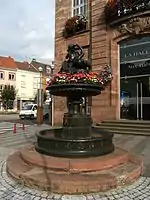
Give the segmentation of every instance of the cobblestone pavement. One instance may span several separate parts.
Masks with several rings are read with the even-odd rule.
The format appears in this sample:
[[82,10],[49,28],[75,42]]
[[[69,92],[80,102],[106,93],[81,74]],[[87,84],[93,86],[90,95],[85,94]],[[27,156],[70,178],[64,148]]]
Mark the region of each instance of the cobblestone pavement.
[[5,161],[4,161],[0,163],[1,170],[0,177],[0,200],[20,200],[18,199],[27,200],[78,200],[139,200],[146,200],[150,199],[150,178],[142,177],[135,183],[130,186],[123,188],[124,189],[119,188],[106,193],[101,193],[86,195],[71,195],[73,196],[67,195],[61,195],[44,192],[41,192],[34,189],[33,190],[15,182],[15,181],[8,177],[6,171],[6,165]]
[[[45,199],[54,200],[114,200],[130,200],[135,199],[146,200],[150,199],[150,178],[147,176],[150,176],[150,161],[149,157],[150,149],[150,137],[142,136],[119,135],[115,135],[114,140],[115,145],[129,151],[135,152],[139,155],[141,155],[144,161],[145,168],[143,176],[137,182],[130,186],[123,188],[124,189],[119,188],[106,193],[93,194],[89,195],[75,195],[71,196],[67,195],[55,195],[50,193],[42,192],[36,190],[32,190],[16,183],[16,182],[7,176],[5,166],[5,161],[9,154],[26,145],[27,144],[35,142],[35,134],[39,129],[48,128],[50,127],[47,125],[42,125],[41,127],[37,127],[37,124],[32,126],[26,126],[24,131],[19,127],[15,135],[12,130],[5,133],[0,134],[0,170],[1,168],[0,175],[0,200],[20,200],[18,199],[27,200],[47,200]],[[3,126],[4,128],[4,124],[0,123],[0,131]],[[10,127],[10,124],[5,124],[5,126]]]

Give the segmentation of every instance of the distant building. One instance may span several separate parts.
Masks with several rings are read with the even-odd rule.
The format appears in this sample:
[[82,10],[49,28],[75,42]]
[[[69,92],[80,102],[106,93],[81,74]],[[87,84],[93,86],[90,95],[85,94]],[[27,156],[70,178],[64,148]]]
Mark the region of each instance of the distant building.
[[30,64],[31,66],[38,70],[39,70],[39,67],[42,67],[43,71],[42,73],[43,79],[43,90],[46,91],[46,84],[47,86],[46,82],[48,81],[46,81],[49,76],[51,76],[52,70],[51,72],[52,66],[51,65],[42,63],[37,61],[35,60],[37,59],[33,59]]
[[[42,75],[42,87],[45,92],[46,90],[46,85],[47,85],[46,81],[49,76],[50,76],[51,72],[51,66],[40,62],[37,62],[34,58],[31,63],[25,61],[23,62],[16,61],[11,57],[6,57],[0,56],[0,94],[3,89],[5,85],[10,85],[14,86],[17,92],[16,99],[14,102],[13,110],[19,110],[25,103],[32,102],[34,101],[37,94],[38,87],[39,89],[40,87],[40,76],[39,67],[42,67],[43,70]],[[0,99],[0,111],[4,110],[3,109],[1,97]],[[49,95],[47,95],[47,96],[49,100]]]
[[17,106],[19,110],[25,103],[32,102],[34,101],[37,94],[37,90],[39,87],[40,78],[40,74],[39,71],[27,62],[21,62],[15,61],[17,68],[16,82],[17,96]]
[[46,102],[49,103],[51,102],[51,98],[49,92],[50,91],[46,91],[46,87],[49,80],[50,80],[50,76],[52,76],[53,72],[54,65],[53,61],[51,65],[50,64],[46,64],[36,61],[36,59],[33,59],[30,64],[31,66],[38,70],[40,66],[41,68],[42,66],[43,71],[42,73],[42,77],[43,91],[47,93],[47,98]]
[[[3,109],[3,106],[1,96],[1,92],[3,89],[5,85],[10,85],[15,87],[16,89],[16,76],[17,70],[16,65],[13,58],[9,57],[4,57],[0,56],[0,111],[4,110]],[[16,110],[17,109],[17,105],[15,100],[14,103],[13,110]]]

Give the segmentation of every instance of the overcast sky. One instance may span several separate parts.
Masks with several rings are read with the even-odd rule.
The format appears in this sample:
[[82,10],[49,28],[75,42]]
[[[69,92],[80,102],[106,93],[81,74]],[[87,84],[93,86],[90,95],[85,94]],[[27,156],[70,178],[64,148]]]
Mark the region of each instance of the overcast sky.
[[1,0],[0,11],[0,56],[11,56],[18,60],[31,60],[33,57],[40,61],[47,63],[53,60],[54,52],[54,24],[55,0]]

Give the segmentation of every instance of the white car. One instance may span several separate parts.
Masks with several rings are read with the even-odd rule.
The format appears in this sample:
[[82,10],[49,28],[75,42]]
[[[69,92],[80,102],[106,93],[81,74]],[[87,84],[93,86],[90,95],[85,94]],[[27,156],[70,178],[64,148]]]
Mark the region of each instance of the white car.
[[37,117],[37,104],[29,104],[25,105],[22,109],[22,111],[21,109],[19,115],[20,119],[30,118],[31,119],[36,119]]
[[[32,119],[36,119],[37,117],[37,104],[28,104],[26,105],[22,108],[22,109],[19,114],[20,119],[24,119],[27,118]],[[45,119],[49,119],[49,113],[50,109],[49,105],[44,105],[43,110],[43,118]]]

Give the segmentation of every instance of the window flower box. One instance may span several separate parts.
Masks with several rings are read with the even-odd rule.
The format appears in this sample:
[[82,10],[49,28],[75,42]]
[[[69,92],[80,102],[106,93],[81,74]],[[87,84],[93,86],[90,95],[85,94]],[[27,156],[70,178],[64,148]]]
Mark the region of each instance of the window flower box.
[[122,18],[127,17],[131,15],[136,14],[141,12],[141,13],[145,11],[150,10],[150,0],[117,0],[108,0],[108,1],[105,8],[105,12],[106,22],[110,24],[114,21]]
[[78,33],[82,32],[86,30],[87,22],[87,20],[85,16],[81,15],[77,15],[72,17],[66,21],[64,30],[63,31],[63,37],[67,38],[75,35]]

